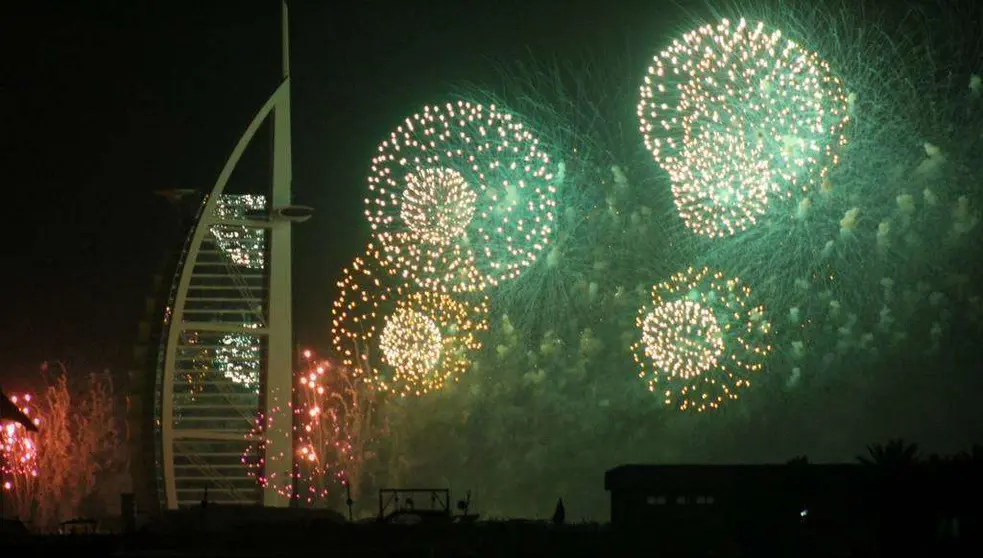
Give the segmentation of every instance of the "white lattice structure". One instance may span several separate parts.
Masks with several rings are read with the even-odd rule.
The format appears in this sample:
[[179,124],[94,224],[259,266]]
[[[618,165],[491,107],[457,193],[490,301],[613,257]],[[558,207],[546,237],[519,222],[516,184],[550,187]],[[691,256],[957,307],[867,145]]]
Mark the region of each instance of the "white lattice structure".
[[[158,441],[157,470],[159,495],[168,509],[200,504],[206,489],[210,503],[286,506],[289,502],[274,490],[259,488],[240,459],[258,414],[272,414],[276,428],[266,432],[266,451],[292,456],[292,418],[288,404],[292,386],[291,223],[307,219],[311,210],[291,204],[290,88],[286,5],[283,9],[283,81],[252,120],[233,151],[212,190],[205,196],[178,266],[164,318],[165,324],[158,360],[155,420]],[[230,177],[250,141],[267,118],[273,126],[273,174],[267,195],[237,195],[224,192]],[[291,459],[277,459],[278,475],[290,475]]]

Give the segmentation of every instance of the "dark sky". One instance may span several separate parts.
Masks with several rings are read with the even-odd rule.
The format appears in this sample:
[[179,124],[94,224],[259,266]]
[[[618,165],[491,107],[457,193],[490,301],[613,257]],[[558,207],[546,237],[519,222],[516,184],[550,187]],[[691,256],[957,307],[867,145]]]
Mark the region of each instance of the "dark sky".
[[[174,209],[151,192],[167,188],[210,189],[228,154],[251,118],[279,82],[279,1],[133,2],[107,0],[83,2],[23,2],[5,6],[0,20],[3,61],[0,70],[0,137],[8,217],[3,221],[7,250],[3,262],[4,302],[0,310],[0,381],[21,377],[44,359],[61,359],[84,369],[124,368],[151,277],[166,251],[174,221]],[[342,267],[360,250],[368,235],[360,212],[364,177],[376,144],[408,113],[446,93],[451,82],[494,78],[493,67],[532,57],[564,55],[620,39],[631,24],[636,35],[646,27],[637,21],[663,21],[659,2],[534,1],[356,2],[294,2],[291,8],[295,201],[316,207],[316,218],[295,230],[295,263],[298,342],[325,347],[335,278]],[[246,164],[235,179],[252,182],[264,179],[262,164]]]

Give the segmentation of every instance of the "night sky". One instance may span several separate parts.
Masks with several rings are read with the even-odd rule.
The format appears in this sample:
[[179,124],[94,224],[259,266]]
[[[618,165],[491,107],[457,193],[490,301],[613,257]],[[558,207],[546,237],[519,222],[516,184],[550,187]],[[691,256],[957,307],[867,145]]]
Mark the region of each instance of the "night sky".
[[[124,368],[151,278],[166,253],[175,222],[174,209],[152,191],[170,188],[210,189],[240,134],[279,81],[280,2],[271,1],[133,3],[129,2],[25,3],[2,16],[4,57],[0,78],[4,174],[11,216],[2,225],[10,230],[4,267],[5,299],[1,313],[0,380],[16,383],[45,359],[60,359],[82,369]],[[560,56],[622,38],[629,21],[660,11],[655,1],[613,8],[589,1],[527,2],[458,1],[405,4],[373,2],[297,3],[291,9],[293,96],[294,195],[296,203],[314,206],[317,217],[295,230],[296,330],[298,342],[326,348],[330,306],[338,273],[368,239],[360,204],[367,167],[376,145],[398,121],[423,104],[446,95],[450,83],[496,79],[496,68],[532,58]],[[263,183],[265,150],[250,152],[231,184]]]
[[[167,188],[210,189],[241,133],[280,80],[280,1],[138,2],[95,0],[87,2],[21,2],[0,10],[0,144],[6,200],[3,304],[0,309],[0,382],[12,392],[33,377],[41,360],[60,359],[77,371],[126,370],[145,297],[152,295],[151,279],[167,252],[175,225],[175,209],[152,192]],[[536,1],[354,2],[293,2],[291,9],[291,53],[293,84],[294,202],[315,207],[315,218],[294,228],[296,342],[326,350],[329,344],[330,306],[341,269],[363,249],[369,233],[362,214],[365,177],[376,146],[396,124],[424,104],[441,101],[455,82],[496,83],[497,69],[522,60],[557,58],[575,63],[588,55],[643,57],[650,54],[652,40],[686,21],[677,3],[666,0],[600,2],[596,0]],[[961,405],[939,394],[937,424],[923,431],[938,434],[978,417],[978,378],[969,389],[952,388]],[[249,151],[230,188],[255,186],[266,179],[265,149]],[[885,395],[882,432],[890,432],[892,417],[906,417],[917,432],[929,415],[909,416],[904,407],[908,398]],[[840,426],[845,429],[862,419],[844,408]],[[934,381],[928,376],[916,376],[907,385],[909,390]]]

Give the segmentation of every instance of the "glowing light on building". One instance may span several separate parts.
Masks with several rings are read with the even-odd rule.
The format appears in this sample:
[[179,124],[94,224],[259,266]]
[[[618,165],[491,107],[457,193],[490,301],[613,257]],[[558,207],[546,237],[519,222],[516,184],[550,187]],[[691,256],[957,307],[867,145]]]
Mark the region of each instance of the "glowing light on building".
[[226,334],[221,339],[218,347],[215,351],[214,365],[228,379],[245,387],[258,387],[260,373],[262,365],[262,348],[261,341],[258,337],[242,334]]
[[[218,224],[211,227],[211,231],[218,245],[228,256],[234,264],[245,268],[258,269],[264,268],[266,261],[266,230],[255,226],[224,224]],[[224,194],[218,197],[215,213],[219,221],[247,221],[253,212],[264,213],[267,208],[266,196],[257,195],[234,195]]]

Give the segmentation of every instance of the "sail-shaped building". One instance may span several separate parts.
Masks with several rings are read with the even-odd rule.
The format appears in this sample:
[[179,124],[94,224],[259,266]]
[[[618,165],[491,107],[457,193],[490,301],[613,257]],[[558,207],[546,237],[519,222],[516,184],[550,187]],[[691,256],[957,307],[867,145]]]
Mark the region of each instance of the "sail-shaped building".
[[[290,84],[287,9],[283,6],[283,72],[281,82],[250,123],[236,145],[213,187],[199,196],[181,253],[172,261],[173,283],[156,308],[159,321],[144,334],[145,362],[152,363],[153,380],[146,374],[143,402],[136,414],[143,416],[139,448],[147,482],[135,482],[138,498],[146,507],[151,499],[167,510],[199,504],[205,496],[212,504],[255,504],[276,507],[289,505],[289,497],[273,488],[274,482],[262,487],[249,473],[243,457],[249,445],[262,448],[263,477],[290,478],[293,452],[291,398],[293,359],[291,276],[291,224],[309,218],[311,209],[291,204]],[[226,192],[231,175],[261,126],[272,126],[272,174],[263,194]],[[257,420],[267,425],[261,445],[254,439]],[[155,494],[140,498],[140,490]]]

